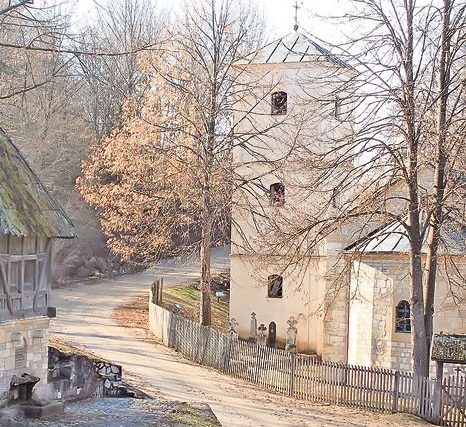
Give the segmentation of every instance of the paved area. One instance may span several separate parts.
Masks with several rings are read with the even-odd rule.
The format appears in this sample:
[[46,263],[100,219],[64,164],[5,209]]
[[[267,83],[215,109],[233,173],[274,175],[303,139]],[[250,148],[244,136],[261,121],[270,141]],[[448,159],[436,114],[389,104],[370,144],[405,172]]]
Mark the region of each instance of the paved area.
[[192,421],[187,423],[179,420],[185,416],[184,407],[176,402],[159,402],[152,400],[112,398],[83,401],[78,403],[67,404],[64,414],[56,417],[51,417],[38,420],[18,419],[0,420],[0,425],[4,427],[128,427],[185,427],[193,425],[200,426],[218,426],[215,422],[203,416],[203,409],[199,410],[200,419],[194,416]]
[[[341,408],[313,405],[260,390],[252,385],[186,361],[173,351],[148,341],[143,331],[120,327],[115,324],[111,315],[115,308],[133,298],[147,294],[149,285],[155,276],[164,276],[165,286],[170,286],[198,276],[197,261],[190,259],[181,264],[170,260],[162,262],[151,271],[142,274],[125,276],[114,280],[103,280],[93,284],[78,284],[55,291],[52,304],[57,306],[58,317],[52,321],[52,332],[65,341],[88,349],[101,357],[123,365],[125,376],[147,391],[164,399],[208,403],[224,427],[265,427],[370,426],[375,427],[428,425],[406,416],[388,416]],[[228,253],[224,250],[213,250],[213,268],[219,270],[228,267]]]

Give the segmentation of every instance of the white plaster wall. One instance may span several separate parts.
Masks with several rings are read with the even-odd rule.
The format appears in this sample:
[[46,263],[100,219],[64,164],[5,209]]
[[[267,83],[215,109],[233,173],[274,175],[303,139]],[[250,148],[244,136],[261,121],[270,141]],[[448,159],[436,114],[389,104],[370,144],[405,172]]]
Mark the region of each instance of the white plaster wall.
[[[236,131],[240,136],[233,151],[235,170],[239,178],[244,180],[239,190],[233,194],[233,214],[232,240],[230,316],[238,319],[240,336],[248,338],[251,312],[257,313],[258,324],[276,322],[278,339],[284,341],[287,321],[291,315],[298,317],[298,351],[313,351],[332,360],[344,360],[346,344],[346,289],[334,291],[334,280],[341,272],[341,265],[329,274],[341,255],[342,243],[336,241],[327,246],[326,240],[309,250],[314,238],[312,234],[303,241],[302,237],[288,239],[277,247],[273,244],[281,237],[280,232],[294,237],[296,229],[308,222],[310,216],[317,216],[330,200],[334,183],[330,178],[328,183],[322,185],[319,192],[305,189],[313,178],[313,168],[303,162],[309,150],[316,152],[329,149],[331,141],[351,133],[351,125],[337,120],[333,115],[334,92],[339,90],[349,77],[324,60],[304,63],[256,64],[243,68],[241,79],[255,88],[244,91],[235,116]],[[299,251],[300,263],[284,267],[284,295],[282,299],[267,299],[267,275],[280,273],[280,268],[275,267],[277,254],[286,265],[288,254]],[[286,115],[271,116],[271,93],[284,90],[288,95],[288,111]],[[285,205],[281,207],[269,206],[268,189],[275,181],[285,184]],[[328,248],[333,258],[316,260],[318,256],[326,257]],[[261,217],[251,215],[252,211],[261,213]],[[343,106],[349,111],[350,104]],[[342,98],[346,95],[339,91]]]
[[[249,67],[247,72],[242,76],[243,80],[257,83],[240,102],[235,115],[236,132],[245,137],[251,137],[247,141],[238,142],[233,151],[236,173],[246,181],[234,194],[233,212],[232,253],[265,252],[260,246],[259,237],[267,234],[267,219],[260,224],[254,221],[250,212],[255,209],[263,213],[265,217],[283,217],[295,224],[302,224],[307,215],[319,212],[324,204],[330,200],[334,183],[329,179],[328,187],[322,186],[321,192],[306,190],[307,185],[313,177],[313,169],[303,162],[309,149],[316,152],[321,144],[327,151],[335,135],[339,138],[351,132],[351,126],[332,117],[333,107],[331,93],[341,86],[343,75],[339,76],[328,63],[316,61],[305,63],[258,64]],[[269,206],[268,193],[269,186],[276,182],[282,182],[286,188],[286,205],[279,208]],[[288,93],[288,113],[284,115],[271,116],[271,93],[282,90]],[[282,248],[284,253],[290,248]]]
[[[318,352],[321,339],[322,327],[322,303],[319,293],[324,284],[319,265],[319,259],[309,259],[304,263],[298,266],[287,266],[284,262],[280,268],[280,262],[272,263],[262,260],[257,257],[232,255],[231,261],[230,317],[235,318],[239,324],[237,329],[241,338],[248,339],[250,332],[251,313],[255,311],[258,325],[263,323],[268,327],[270,322],[274,321],[277,326],[277,341],[283,346],[285,342],[287,322],[292,315],[298,320],[297,328],[298,351],[303,352]],[[271,274],[281,274],[283,278],[283,298],[268,298],[267,293],[267,277]]]

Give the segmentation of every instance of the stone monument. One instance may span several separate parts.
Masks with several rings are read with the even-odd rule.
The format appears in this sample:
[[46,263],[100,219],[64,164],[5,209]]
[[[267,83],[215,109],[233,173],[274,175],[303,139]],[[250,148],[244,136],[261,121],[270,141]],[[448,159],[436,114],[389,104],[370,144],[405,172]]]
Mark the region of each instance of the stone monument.
[[287,322],[289,326],[288,327],[286,333],[286,343],[285,350],[291,353],[297,353],[297,330],[296,326],[298,322],[297,321],[294,316],[291,316],[289,320]]

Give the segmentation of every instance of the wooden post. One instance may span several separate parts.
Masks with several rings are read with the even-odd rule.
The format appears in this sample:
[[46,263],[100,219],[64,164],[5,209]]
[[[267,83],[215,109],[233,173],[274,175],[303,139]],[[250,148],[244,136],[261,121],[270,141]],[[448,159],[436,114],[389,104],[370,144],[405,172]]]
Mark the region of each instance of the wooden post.
[[290,379],[289,388],[289,396],[293,396],[294,394],[295,383],[296,363],[296,356],[294,353],[290,353],[291,361]]
[[392,409],[392,413],[397,413],[398,411],[398,401],[399,391],[400,377],[400,373],[401,372],[397,371],[395,373],[393,389],[393,396]]
[[159,298],[158,305],[161,305],[162,301],[163,297],[162,299],[163,291],[163,276],[160,280],[159,291]]
[[442,397],[442,392],[443,372],[444,362],[438,361],[436,363],[436,381],[434,387],[433,398],[432,419],[432,423],[439,424],[441,419]]

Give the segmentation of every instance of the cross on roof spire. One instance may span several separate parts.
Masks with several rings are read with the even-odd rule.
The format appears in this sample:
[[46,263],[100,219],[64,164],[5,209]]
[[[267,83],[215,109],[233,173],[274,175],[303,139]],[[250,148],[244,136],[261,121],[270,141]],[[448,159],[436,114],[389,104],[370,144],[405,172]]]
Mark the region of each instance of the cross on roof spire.
[[[295,5],[293,7],[295,10],[295,16],[294,31],[297,31],[299,27],[298,20],[298,11],[300,7],[299,5],[298,7],[298,0],[295,0]],[[302,5],[302,2],[301,3]]]

